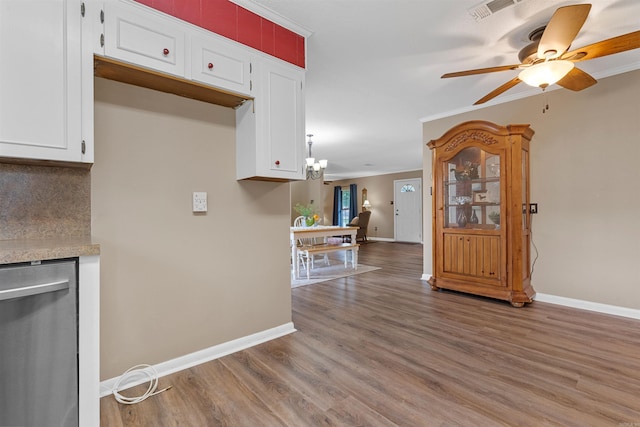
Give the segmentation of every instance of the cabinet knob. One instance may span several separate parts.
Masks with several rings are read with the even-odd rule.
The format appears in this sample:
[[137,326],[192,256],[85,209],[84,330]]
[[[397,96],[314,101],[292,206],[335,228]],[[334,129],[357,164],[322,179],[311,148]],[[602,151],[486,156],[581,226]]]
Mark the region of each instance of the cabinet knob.
[[208,63],[208,69],[211,70],[214,68],[214,64],[212,63]]
[[169,55],[170,52],[169,49],[165,48],[163,50],[163,55],[165,56]]
[[279,166],[280,165],[280,161],[278,160],[276,160],[275,163],[276,166]]

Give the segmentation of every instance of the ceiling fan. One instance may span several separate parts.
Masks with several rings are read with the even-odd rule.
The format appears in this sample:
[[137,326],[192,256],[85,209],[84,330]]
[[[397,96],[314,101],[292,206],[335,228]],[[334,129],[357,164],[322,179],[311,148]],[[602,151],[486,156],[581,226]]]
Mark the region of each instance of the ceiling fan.
[[587,60],[635,49],[640,47],[640,30],[630,33],[597,42],[587,46],[569,51],[570,46],[586,20],[592,4],[579,4],[558,8],[547,25],[539,28],[530,33],[529,38],[532,42],[519,52],[520,64],[492,67],[444,74],[441,78],[457,77],[511,70],[521,70],[519,75],[491,92],[473,104],[476,105],[484,103],[499,95],[523,81],[532,86],[540,87],[544,90],[548,86],[555,83],[567,89],[578,91],[585,89],[598,82],[587,73],[574,66],[574,62]]

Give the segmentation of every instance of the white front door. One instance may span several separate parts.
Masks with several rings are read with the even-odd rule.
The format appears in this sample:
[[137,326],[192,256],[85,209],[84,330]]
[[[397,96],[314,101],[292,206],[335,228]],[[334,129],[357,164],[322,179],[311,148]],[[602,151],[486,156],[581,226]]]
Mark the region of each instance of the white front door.
[[395,233],[395,240],[403,242],[422,242],[422,201],[421,178],[398,180],[394,181],[394,207],[395,219],[394,223]]

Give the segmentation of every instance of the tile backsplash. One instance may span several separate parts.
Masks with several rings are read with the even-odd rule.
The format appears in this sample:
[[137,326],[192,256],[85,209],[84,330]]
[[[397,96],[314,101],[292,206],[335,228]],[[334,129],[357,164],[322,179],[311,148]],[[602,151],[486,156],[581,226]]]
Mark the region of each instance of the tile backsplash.
[[66,236],[71,237],[91,235],[91,214],[90,210],[91,200],[90,192],[91,188],[90,170],[86,169],[64,167],[9,164],[0,163],[0,240],[19,239],[42,239]]

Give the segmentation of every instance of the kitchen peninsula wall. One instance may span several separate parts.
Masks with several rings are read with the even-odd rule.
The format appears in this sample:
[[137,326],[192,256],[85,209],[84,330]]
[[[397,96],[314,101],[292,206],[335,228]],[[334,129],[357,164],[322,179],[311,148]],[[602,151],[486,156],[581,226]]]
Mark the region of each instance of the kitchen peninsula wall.
[[0,163],[0,240],[23,239],[42,239],[58,237],[72,237],[89,236],[91,232],[90,189],[91,189],[90,170],[78,168],[8,164]]
[[[291,297],[289,259],[289,183],[235,180],[235,110],[169,94],[97,78],[95,82],[95,163],[91,171],[92,201],[92,237],[101,247],[101,380],[112,379],[137,363],[157,364],[291,323]],[[208,213],[192,213],[191,200],[193,191],[208,192]]]

